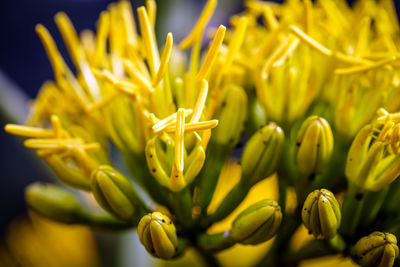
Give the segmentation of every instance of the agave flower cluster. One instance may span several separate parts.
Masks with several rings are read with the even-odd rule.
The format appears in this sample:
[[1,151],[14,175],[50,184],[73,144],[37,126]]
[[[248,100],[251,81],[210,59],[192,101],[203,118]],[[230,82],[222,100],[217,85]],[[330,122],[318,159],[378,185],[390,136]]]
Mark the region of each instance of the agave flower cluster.
[[[192,30],[178,45],[174,45],[172,33],[167,34],[161,54],[155,33],[156,3],[151,0],[137,10],[138,26],[129,2],[123,1],[112,4],[99,17],[96,33],[84,30],[79,37],[65,13],[57,13],[55,20],[74,64],[73,70],[66,64],[49,32],[41,25],[35,27],[53,67],[54,81],[47,81],[32,104],[30,116],[25,126],[7,124],[6,132],[26,138],[25,147],[35,149],[66,185],[91,193],[107,214],[83,206],[72,192],[54,185],[33,184],[26,189],[27,203],[33,211],[57,221],[73,224],[83,224],[102,229],[126,229],[137,227],[140,241],[151,255],[164,259],[178,258],[189,245],[196,248],[210,265],[218,265],[211,255],[237,244],[256,245],[276,236],[273,246],[260,263],[266,266],[292,266],[307,258],[333,254],[353,255],[355,261],[362,266],[393,266],[398,255],[396,235],[400,233],[400,214],[398,209],[400,164],[400,112],[400,53],[399,26],[392,1],[358,1],[350,8],[345,1],[319,0],[314,3],[310,1],[289,0],[282,4],[249,0],[244,3],[245,11],[231,17],[229,29],[222,25],[213,31],[208,47],[201,47],[207,25],[217,4],[217,0],[209,0]],[[267,199],[253,204],[239,214],[226,231],[210,234],[206,231],[211,225],[226,218],[242,201],[253,186],[273,175],[278,175],[279,201]],[[216,196],[216,188],[223,169],[229,167],[229,159],[240,156],[239,181],[223,198]],[[302,223],[316,238],[293,252],[287,244]],[[115,146],[123,156],[130,173],[129,179],[115,169],[110,158],[110,151]],[[287,203],[287,191],[296,191],[296,203]],[[152,201],[145,201],[136,191],[140,186]],[[217,197],[221,199],[219,205],[211,207],[210,203]]]

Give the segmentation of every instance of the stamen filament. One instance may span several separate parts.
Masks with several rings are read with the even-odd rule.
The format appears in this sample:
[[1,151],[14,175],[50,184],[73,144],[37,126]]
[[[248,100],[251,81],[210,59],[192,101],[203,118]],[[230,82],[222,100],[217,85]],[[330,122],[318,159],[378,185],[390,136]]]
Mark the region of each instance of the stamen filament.
[[202,11],[202,12],[197,22],[192,31],[180,44],[180,48],[181,50],[185,50],[189,48],[203,31],[203,30],[211,17],[215,9],[217,4],[217,0],[209,0]]
[[179,172],[183,172],[184,166],[184,142],[185,122],[185,118],[184,113],[185,115],[185,111],[183,108],[179,108],[177,112],[176,126],[175,139],[175,163],[176,167]]
[[200,81],[206,77],[212,66],[214,62],[217,57],[218,52],[221,45],[225,36],[226,28],[225,26],[221,25],[218,29],[211,45],[208,51],[204,61],[196,77],[197,80]]
[[167,68],[169,60],[171,55],[173,43],[173,38],[172,33],[168,33],[165,46],[164,45],[164,50],[162,54],[161,61],[160,65],[155,78],[153,82],[152,87],[156,87],[158,85],[162,78]]
[[110,23],[110,17],[108,12],[106,11],[105,11],[101,13],[98,24],[96,38],[95,48],[92,60],[92,63],[91,61],[93,67],[99,67],[102,62],[104,58],[106,50],[106,47],[107,37],[109,33]]
[[4,129],[7,133],[18,136],[29,138],[50,138],[55,137],[55,134],[53,130],[46,129],[35,127],[26,126],[13,124],[7,124]]
[[149,80],[135,67],[131,61],[127,60],[123,60],[123,64],[125,69],[134,81],[138,83],[140,85],[148,91],[146,92],[153,92],[154,90]]
[[[186,123],[185,126],[184,132],[187,133],[195,131],[200,131],[209,129],[214,128],[218,125],[218,120],[208,120],[210,121],[205,121],[190,123]],[[170,126],[164,129],[164,132],[169,133],[175,133],[177,128],[174,126]]]
[[[175,123],[176,121],[177,116],[177,112],[174,113],[163,119],[156,122],[152,128],[154,132],[159,132],[166,128],[167,127]],[[191,114],[192,114],[193,110],[191,109],[184,109],[184,116],[186,117]]]
[[200,118],[204,108],[207,97],[208,91],[208,83],[204,78],[201,83],[200,93],[199,94],[194,110],[193,114],[190,121],[191,123],[198,122]]
[[355,67],[337,69],[335,70],[335,74],[340,75],[346,75],[353,74],[357,73],[371,70],[379,68],[383,66],[392,62],[398,58],[394,57],[395,56],[388,58],[371,64],[358,66],[353,66]]
[[148,62],[151,74],[154,76],[156,72],[156,70],[159,66],[160,63],[159,54],[157,47],[153,30],[150,23],[148,15],[146,11],[145,7],[141,7],[137,9],[140,28],[144,44],[146,54],[146,58]]

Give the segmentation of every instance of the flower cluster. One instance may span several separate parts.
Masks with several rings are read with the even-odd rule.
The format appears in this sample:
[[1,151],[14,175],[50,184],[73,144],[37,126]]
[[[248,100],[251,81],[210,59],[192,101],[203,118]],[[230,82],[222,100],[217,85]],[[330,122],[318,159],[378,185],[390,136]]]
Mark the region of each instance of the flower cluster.
[[[53,67],[54,81],[47,81],[32,104],[30,116],[25,126],[7,124],[6,132],[26,138],[25,146],[36,150],[65,184],[91,193],[107,214],[83,206],[71,191],[52,185],[33,184],[26,189],[27,203],[32,210],[53,220],[75,224],[83,224],[102,229],[123,229],[137,227],[140,241],[151,255],[164,259],[177,258],[190,246],[196,248],[210,264],[218,264],[210,255],[237,244],[256,245],[276,236],[273,246],[260,263],[269,266],[288,266],[310,257],[341,253],[352,256],[362,266],[393,266],[398,255],[397,240],[393,234],[400,234],[400,215],[397,204],[400,194],[400,132],[400,60],[400,30],[393,3],[389,0],[359,0],[350,8],[344,0],[297,1],[289,0],[282,4],[247,0],[243,12],[231,17],[229,28],[221,26],[211,32],[212,39],[204,50],[202,44],[207,25],[217,4],[217,0],[209,0],[192,30],[178,46],[174,44],[172,32],[168,34],[161,54],[154,33],[156,13],[156,1],[148,0],[145,7],[137,8],[138,27],[128,0],[112,4],[99,17],[96,33],[84,30],[79,36],[65,13],[57,13],[55,20],[74,64],[74,70],[66,64],[49,32],[41,25],[35,27]],[[241,202],[257,183],[277,174],[279,187],[279,201],[266,199],[250,205],[233,220],[230,228],[218,233],[209,233],[210,226],[226,218]],[[240,157],[239,180],[224,197],[218,196],[217,186],[234,157]],[[302,223],[316,238],[293,252],[288,243]],[[115,169],[110,158],[110,151],[114,146],[120,151],[130,172],[129,178]],[[146,201],[136,192],[140,186],[152,201]],[[290,190],[296,193],[295,203],[286,196]],[[217,197],[221,200],[217,206],[212,203]]]

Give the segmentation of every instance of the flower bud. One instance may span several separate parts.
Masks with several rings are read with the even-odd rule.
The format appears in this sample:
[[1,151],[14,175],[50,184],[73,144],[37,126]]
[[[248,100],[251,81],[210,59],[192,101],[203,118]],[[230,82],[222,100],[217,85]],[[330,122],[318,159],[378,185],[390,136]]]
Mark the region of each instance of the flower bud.
[[333,194],[329,191],[325,189],[316,190],[309,194],[306,199],[303,206],[302,213],[302,219],[305,226],[316,238],[324,238],[329,239],[335,236],[340,225],[341,220],[341,216],[340,207],[338,202]]
[[280,225],[282,218],[281,210],[277,202],[273,200],[269,200],[265,199],[252,205],[240,213],[237,218],[233,222],[230,232],[230,236],[239,243],[255,245],[266,241],[273,237]]
[[248,177],[251,181],[245,181],[254,184],[261,179],[269,176],[274,173],[280,159],[280,155],[282,151],[284,139],[284,134],[282,129],[274,123],[272,122],[253,134],[246,144],[241,159],[242,173],[244,177]]
[[399,130],[398,125],[389,120],[383,125],[381,125],[377,128],[370,124],[363,127],[356,136],[349,150],[347,160],[345,172],[347,179],[352,183],[363,189],[373,191],[379,191],[394,181],[400,174],[400,154],[398,150],[399,143],[396,141]]
[[98,203],[106,210],[118,217],[126,220],[130,220],[137,216],[139,211],[141,208],[141,203],[132,185],[129,180],[110,166],[103,165],[92,173],[92,188],[93,194]]
[[149,253],[156,257],[163,259],[168,259],[172,258],[175,254],[177,249],[178,244],[178,240],[175,227],[172,221],[166,216],[159,212],[155,212],[145,215],[140,221],[137,229],[140,241]]
[[394,265],[394,262],[399,253],[399,249],[397,245],[397,241],[396,237],[392,234],[388,233],[377,232],[373,232],[373,233],[360,239],[356,244],[354,248],[353,255],[354,261],[363,267],[371,267],[375,266],[384,267],[390,267]]
[[194,180],[203,166],[205,161],[205,153],[200,141],[198,141],[191,150],[184,149],[184,169],[182,173],[176,173],[174,166],[174,153],[175,145],[170,139],[166,142],[162,141],[156,136],[147,141],[145,154],[148,167],[155,179],[159,184],[172,190],[173,191],[180,191]]
[[83,215],[83,210],[77,198],[69,191],[57,186],[49,184],[33,183],[26,188],[25,193],[26,201],[29,207],[36,212],[52,220],[68,224],[80,222]]
[[243,88],[238,86],[232,85],[226,89],[219,106],[217,111],[216,118],[219,122],[218,127],[215,128],[212,135],[212,141],[222,145],[228,145],[231,147],[235,147],[238,142],[240,141],[244,127],[244,124],[247,118],[247,96]]
[[321,117],[315,116],[311,116],[304,121],[298,132],[296,140],[296,146],[294,154],[295,158],[295,163],[299,172],[305,175],[320,174],[330,159],[333,149],[333,135],[330,127],[327,121]]

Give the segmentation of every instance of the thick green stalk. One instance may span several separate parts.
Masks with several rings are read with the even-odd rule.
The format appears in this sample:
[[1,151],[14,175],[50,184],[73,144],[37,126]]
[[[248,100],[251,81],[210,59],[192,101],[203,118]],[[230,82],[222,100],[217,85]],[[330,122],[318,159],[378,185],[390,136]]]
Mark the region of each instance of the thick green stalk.
[[160,185],[154,178],[148,169],[146,160],[144,155],[136,155],[132,153],[125,153],[124,156],[127,165],[133,179],[147,191],[154,200],[161,204],[166,205],[167,201],[166,194],[167,190]]
[[360,189],[354,185],[350,184],[346,193],[344,197],[342,208],[342,217],[341,226],[339,232],[345,237],[349,237],[353,236],[357,226],[358,226],[361,218],[365,197],[365,192]]
[[361,218],[360,222],[362,226],[367,226],[376,219],[376,217],[384,204],[384,202],[389,191],[389,187],[387,187],[377,192],[367,192],[365,196],[364,204],[361,216]]
[[204,233],[199,235],[197,239],[197,245],[206,251],[213,252],[217,252],[223,250],[232,246],[236,243],[235,242],[229,235],[229,231],[224,232],[216,234],[206,234]]
[[85,213],[83,218],[82,220],[82,224],[86,225],[102,230],[128,230],[133,228],[136,227],[136,226],[138,222],[130,222],[121,220],[110,216],[93,214],[89,213]]
[[197,178],[197,186],[198,192],[197,197],[195,200],[196,204],[201,208],[201,212],[204,214],[206,213],[207,207],[211,201],[218,181],[219,176],[225,162],[229,157],[231,153],[232,149],[229,147],[219,145],[215,143],[210,143],[207,149],[207,153],[205,165],[203,167]]
[[194,221],[192,215],[192,195],[188,187],[187,187],[182,190],[183,191],[177,192],[170,192],[169,195],[169,206],[176,217],[179,223],[180,224],[187,230],[191,228],[194,224]]

